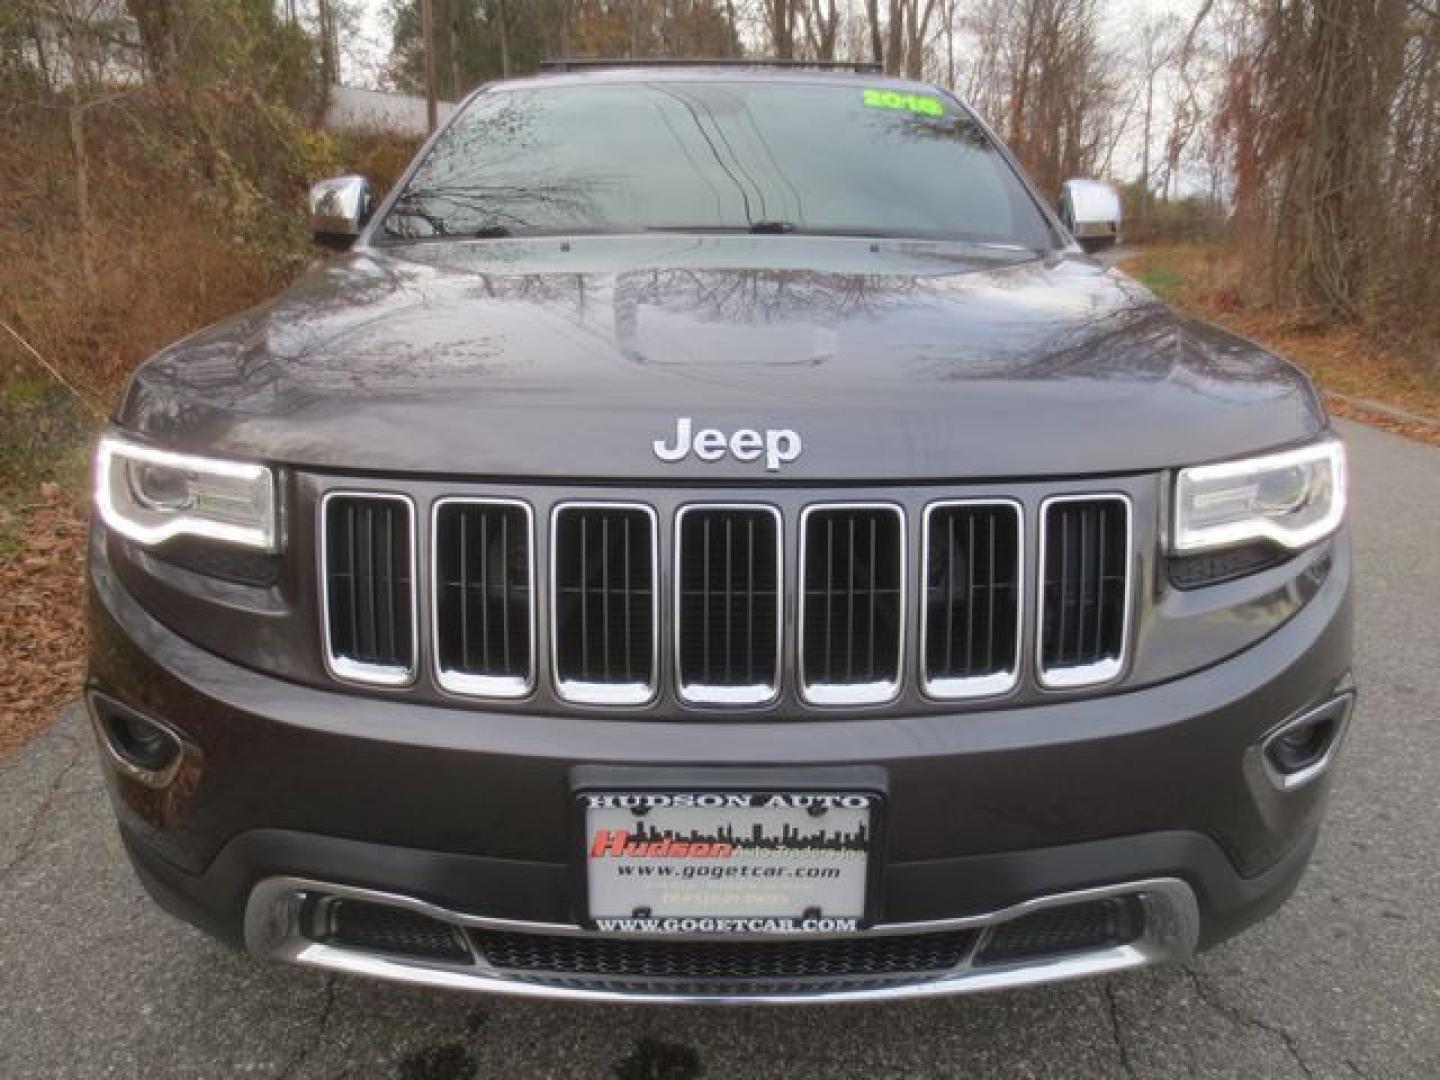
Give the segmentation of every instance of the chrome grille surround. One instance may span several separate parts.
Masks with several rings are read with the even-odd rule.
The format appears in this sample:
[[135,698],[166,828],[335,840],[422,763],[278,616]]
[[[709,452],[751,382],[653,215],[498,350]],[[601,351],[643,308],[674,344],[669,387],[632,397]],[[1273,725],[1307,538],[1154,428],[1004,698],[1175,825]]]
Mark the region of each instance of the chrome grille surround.
[[[551,514],[548,592],[550,599],[550,659],[556,693],[562,700],[579,704],[624,707],[647,706],[658,695],[660,674],[660,596],[661,588],[658,517],[654,507],[642,502],[572,500],[556,503]],[[562,518],[568,511],[615,510],[644,513],[649,523],[650,561],[650,605],[651,619],[650,678],[644,683],[612,683],[567,679],[560,667],[560,595],[558,563],[559,533]]]
[[[1120,492],[1096,492],[1092,493],[1053,495],[1042,500],[1039,510],[1040,539],[1037,566],[1036,670],[1040,685],[1047,689],[1071,689],[1100,686],[1116,681],[1124,672],[1131,643],[1131,624],[1135,573],[1134,560],[1134,517],[1131,497]],[[1052,506],[1079,503],[1096,503],[1114,501],[1123,507],[1125,524],[1123,562],[1125,573],[1121,605],[1122,617],[1118,649],[1115,655],[1095,662],[1076,666],[1046,666],[1043,659],[1043,641],[1045,622],[1047,582],[1046,575],[1049,510]]]
[[[1026,603],[1025,548],[1025,517],[1022,505],[1017,500],[1001,498],[938,499],[925,505],[922,520],[921,581],[919,585],[920,631],[917,653],[919,660],[921,689],[927,696],[939,700],[958,700],[1007,694],[1018,685],[1024,644]],[[972,677],[932,677],[928,669],[929,597],[933,517],[938,510],[1006,508],[1014,511],[1017,541],[1014,572],[1015,614],[1015,637],[1013,661],[1008,671]]]
[[[700,705],[723,706],[759,706],[775,701],[781,690],[784,651],[785,575],[783,517],[778,508],[763,503],[697,502],[680,506],[674,516],[673,624],[672,629],[675,657],[675,685],[677,696],[684,702]],[[711,511],[730,511],[767,514],[773,518],[775,534],[775,657],[771,681],[751,686],[686,684],[682,657],[684,622],[682,614],[683,523],[687,514]]]
[[[528,503],[514,498],[478,496],[446,496],[433,500],[430,517],[430,619],[433,671],[437,684],[446,691],[463,696],[504,699],[524,698],[534,690],[539,666],[538,657],[536,598],[537,588],[534,512]],[[496,676],[456,670],[447,670],[442,659],[440,613],[441,569],[440,565],[439,522],[442,509],[447,506],[491,506],[521,510],[526,524],[525,539],[527,550],[528,583],[528,643],[530,659],[528,675],[519,679],[509,676]]]
[[[326,492],[318,506],[316,525],[320,566],[320,590],[322,654],[328,673],[337,680],[384,688],[404,688],[413,683],[418,673],[420,653],[418,587],[415,570],[417,542],[416,502],[407,495],[391,491],[353,490],[340,488]],[[405,506],[407,525],[409,590],[410,663],[405,666],[376,664],[337,654],[333,648],[331,621],[332,613],[328,549],[329,543],[329,509],[333,501],[348,500],[394,501]]]
[[[785,488],[725,487],[708,499],[704,489],[673,487],[633,489],[634,498],[606,498],[603,489],[590,485],[484,484],[459,481],[313,477],[305,480],[314,532],[297,537],[316,561],[316,661],[332,680],[386,692],[404,691],[430,703],[491,705],[499,711],[628,709],[668,720],[727,711],[798,718],[862,709],[985,709],[1000,699],[1040,704],[1059,693],[1102,693],[1126,683],[1141,631],[1134,610],[1142,579],[1158,564],[1152,547],[1162,540],[1157,524],[1164,487],[1161,473],[1119,478],[922,485],[857,489],[852,500],[836,499],[834,487]],[[744,700],[712,700],[681,685],[675,572],[680,524],[687,507],[733,507],[779,517],[779,691],[736,695]],[[817,511],[855,506],[884,509],[902,523],[905,590],[899,665],[892,673],[885,651],[886,680],[873,694],[853,694],[848,686],[807,686],[802,677],[805,626],[803,532]],[[532,668],[524,694],[512,683],[471,682],[441,668],[435,620],[436,505],[451,502],[508,505],[527,513],[532,583],[529,610]],[[929,532],[947,506],[1017,506],[1023,552],[1016,624],[1020,646],[1013,679],[951,685],[931,676],[926,637],[944,616],[941,608],[925,613]],[[635,684],[587,683],[557,663],[555,531],[567,510],[608,507],[633,511],[632,528],[647,532],[651,546],[643,572],[655,583],[644,623],[650,646],[634,643]],[[336,498],[390,499],[406,507],[411,547],[411,668],[370,668],[329,650],[330,617],[336,613],[327,586],[326,510]],[[1052,503],[1112,500],[1106,525],[1127,522],[1122,650],[1097,668],[1059,668],[1044,663],[1044,519]],[[1106,575],[1118,575],[1118,552]],[[511,633],[521,627],[517,602]],[[843,547],[845,532],[837,525],[837,543]],[[961,644],[957,669],[967,666]]]
[[[908,541],[907,518],[903,507],[894,503],[879,501],[875,502],[816,502],[803,507],[800,518],[798,602],[796,671],[799,694],[810,705],[839,707],[883,704],[897,697],[902,686],[906,662],[906,648],[909,582],[907,561]],[[848,511],[892,513],[896,518],[899,538],[896,580],[899,584],[896,620],[898,630],[895,671],[892,678],[861,683],[822,683],[808,680],[805,669],[804,650],[806,643],[806,583],[808,531],[811,518],[818,514]]]

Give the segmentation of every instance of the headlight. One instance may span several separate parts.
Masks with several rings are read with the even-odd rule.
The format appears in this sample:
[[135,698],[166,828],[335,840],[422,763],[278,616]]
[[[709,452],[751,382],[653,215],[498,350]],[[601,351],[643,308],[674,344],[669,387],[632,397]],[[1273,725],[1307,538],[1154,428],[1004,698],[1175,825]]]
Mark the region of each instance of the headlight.
[[270,552],[278,549],[274,477],[269,467],[163,451],[108,435],[100,440],[96,461],[95,494],[97,509],[105,524],[120,534],[147,546],[180,536],[198,536]]
[[1346,458],[1340,441],[1330,438],[1307,447],[1245,460],[1183,469],[1177,479],[1173,549],[1178,552],[1190,552],[1267,539],[1291,550],[1307,546],[1336,531],[1344,516],[1347,492]]

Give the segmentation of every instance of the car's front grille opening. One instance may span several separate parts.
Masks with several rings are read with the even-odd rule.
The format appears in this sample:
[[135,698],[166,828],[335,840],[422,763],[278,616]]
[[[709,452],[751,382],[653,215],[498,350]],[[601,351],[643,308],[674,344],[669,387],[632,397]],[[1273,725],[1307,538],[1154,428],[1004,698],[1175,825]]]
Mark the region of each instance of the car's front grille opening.
[[981,965],[1019,962],[1043,959],[1127,944],[1139,940],[1144,928],[1144,906],[1137,896],[1121,896],[1081,902],[1042,910],[1005,922],[992,929],[981,947],[976,962]]
[[688,701],[721,704],[758,704],[774,698],[779,686],[781,595],[780,513],[769,507],[683,507],[678,518],[676,568],[677,608],[677,659],[680,695]]
[[899,688],[905,606],[904,525],[901,510],[895,506],[866,505],[808,508],[802,520],[801,680],[804,697],[815,704],[863,704],[890,700]]
[[435,582],[435,646],[439,682],[447,689],[461,693],[507,697],[523,696],[533,684],[534,664],[533,626],[532,537],[530,510],[524,504],[499,500],[445,499],[436,506],[433,543]]
[[723,981],[748,981],[774,979],[826,980],[882,975],[940,975],[959,967],[968,957],[976,937],[975,931],[813,940],[759,941],[706,941],[632,940],[471,930],[471,940],[488,964],[503,972],[615,978]]
[[414,524],[412,503],[403,496],[376,494],[332,494],[326,497],[322,511],[327,654],[332,670],[342,678],[393,686],[409,681],[414,671],[416,649],[414,619]]
[[1130,557],[1130,501],[1119,494],[1060,498],[1048,501],[1043,509],[1040,654],[1042,682],[1053,688],[1103,683],[1116,677],[1122,669],[1128,624]]
[[1021,509],[1017,503],[935,503],[926,514],[923,627],[925,689],[931,696],[952,698],[1002,693],[1014,687],[1018,674],[1022,549]]
[[657,614],[656,519],[649,507],[608,504],[572,504],[555,510],[552,542],[554,663],[559,693],[568,700],[598,704],[633,705],[647,703],[655,693],[657,676],[656,633]]
[[318,897],[311,900],[306,919],[309,937],[321,943],[435,962],[470,963],[474,957],[462,931],[446,922],[401,907],[350,898]]

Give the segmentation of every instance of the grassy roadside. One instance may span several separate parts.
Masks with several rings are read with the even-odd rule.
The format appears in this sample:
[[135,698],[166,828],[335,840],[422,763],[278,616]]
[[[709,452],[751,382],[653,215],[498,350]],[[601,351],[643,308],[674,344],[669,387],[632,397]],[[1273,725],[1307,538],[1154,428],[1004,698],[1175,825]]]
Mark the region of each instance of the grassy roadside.
[[[1440,356],[1427,360],[1378,342],[1361,327],[1311,324],[1290,313],[1250,309],[1245,305],[1239,260],[1218,246],[1176,245],[1147,248],[1121,261],[1118,267],[1143,283],[1168,303],[1280,351],[1308,371],[1323,391],[1331,411],[1440,446]],[[1362,399],[1407,412],[1422,419],[1412,421],[1365,407],[1352,399]]]
[[89,447],[95,420],[63,390],[21,371],[0,380],[0,575],[0,757],[4,757],[49,724],[59,707],[78,693],[83,671],[84,641],[83,561]]

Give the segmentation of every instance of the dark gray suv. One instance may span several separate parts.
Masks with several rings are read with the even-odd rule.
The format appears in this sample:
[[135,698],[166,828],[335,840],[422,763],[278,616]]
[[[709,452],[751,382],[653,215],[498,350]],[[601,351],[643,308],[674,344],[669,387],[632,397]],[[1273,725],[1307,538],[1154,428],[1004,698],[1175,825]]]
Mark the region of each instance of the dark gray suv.
[[167,348],[136,372],[97,451],[89,701],[125,845],[145,886],[167,910],[259,955],[428,985],[589,999],[795,1002],[873,1000],[1035,984],[1185,957],[1254,923],[1291,893],[1308,860],[1352,702],[1345,456],[1308,381],[1281,357],[1167,309],[1142,287],[1086,258],[984,123],[942,90],[858,72],[658,66],[567,71],[485,87],[469,99],[378,207],[358,177],[323,183],[313,195],[320,238],[346,249],[274,300]]

